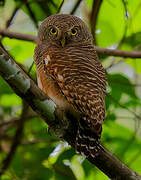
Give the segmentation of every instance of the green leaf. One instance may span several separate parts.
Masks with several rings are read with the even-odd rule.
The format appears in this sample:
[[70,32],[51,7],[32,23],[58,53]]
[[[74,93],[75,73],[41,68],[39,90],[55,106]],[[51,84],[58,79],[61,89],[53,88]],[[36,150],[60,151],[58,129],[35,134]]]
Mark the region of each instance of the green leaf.
[[74,158],[72,158],[70,167],[72,170],[77,180],[84,180],[85,179],[85,175],[84,170],[79,160],[78,161],[78,156],[76,155],[74,156],[72,157]]
[[21,98],[15,94],[6,94],[2,95],[0,99],[0,103],[1,105],[6,107],[11,106],[21,106]]
[[4,38],[3,41],[3,43],[6,47],[7,48],[9,49],[9,53],[16,59],[16,61],[21,63],[30,58],[33,57],[35,45],[34,43],[20,40],[12,39],[12,40],[8,38]]
[[3,94],[9,94],[13,93],[13,90],[11,88],[1,76],[0,77],[0,96]]
[[122,94],[126,94],[131,97],[133,98],[137,98],[135,91],[135,89],[133,85],[132,84],[129,79],[122,74],[110,74],[112,75],[107,75],[108,83],[111,89],[111,93],[110,93],[112,97],[115,97],[113,98],[119,101],[121,98]]
[[123,35],[125,26],[125,21],[124,8],[121,0],[116,0],[114,1],[103,1],[99,12],[96,28],[99,32],[97,35],[96,33],[96,37],[98,45],[104,47],[109,46],[115,44],[116,44],[119,42]]
[[141,73],[141,58],[139,59],[135,59],[127,58],[125,62],[127,63],[134,68],[137,73]]
[[[39,22],[37,21],[42,21],[47,17],[53,14],[56,14],[60,5],[60,1],[53,0],[43,1],[45,0],[40,0],[40,2],[36,1],[28,1],[29,8],[27,8],[27,5],[24,5],[22,8],[26,14],[27,13],[31,18],[32,20],[33,18],[34,15],[34,21]],[[30,7],[30,12],[29,10]]]

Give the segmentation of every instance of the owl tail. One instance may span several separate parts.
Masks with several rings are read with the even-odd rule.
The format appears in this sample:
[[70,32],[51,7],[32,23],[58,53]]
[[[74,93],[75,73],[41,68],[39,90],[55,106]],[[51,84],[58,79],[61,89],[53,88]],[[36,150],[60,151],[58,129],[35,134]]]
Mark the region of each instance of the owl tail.
[[76,141],[76,148],[77,152],[86,157],[91,157],[93,158],[98,154],[99,150],[99,137],[98,137],[91,132],[91,131],[87,129],[83,129],[80,127],[79,127],[77,132]]

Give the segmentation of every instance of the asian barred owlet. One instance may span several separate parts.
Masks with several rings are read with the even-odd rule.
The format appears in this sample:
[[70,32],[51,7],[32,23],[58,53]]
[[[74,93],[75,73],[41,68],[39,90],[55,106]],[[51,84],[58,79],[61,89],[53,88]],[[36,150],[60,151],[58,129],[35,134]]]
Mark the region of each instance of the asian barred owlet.
[[72,107],[77,111],[81,113],[81,119],[76,123],[77,127],[76,142],[75,142],[77,151],[86,156],[90,153],[95,154],[97,150],[98,141],[101,135],[102,127],[103,122],[105,117],[105,103],[104,101],[106,85],[106,79],[104,69],[101,64],[99,60],[93,44],[93,37],[85,23],[79,18],[75,16],[64,14],[58,14],[46,18],[41,25],[39,29],[38,36],[37,48],[36,46],[34,58],[37,69],[37,76],[38,86],[59,106],[65,109]]

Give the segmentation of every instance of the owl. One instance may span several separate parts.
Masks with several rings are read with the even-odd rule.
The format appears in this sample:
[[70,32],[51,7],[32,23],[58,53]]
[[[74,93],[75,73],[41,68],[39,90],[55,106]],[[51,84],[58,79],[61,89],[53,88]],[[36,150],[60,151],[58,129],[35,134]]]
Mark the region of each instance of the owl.
[[77,151],[83,155],[88,156],[91,154],[94,156],[98,150],[97,145],[99,142],[102,130],[102,125],[104,121],[105,115],[105,101],[104,101],[106,86],[106,81],[105,72],[98,58],[95,48],[93,44],[93,37],[89,30],[87,26],[81,19],[77,17],[72,15],[62,14],[58,14],[47,17],[40,26],[38,33],[38,40],[34,55],[34,59],[37,69],[37,78],[38,86],[60,107],[64,108],[65,110],[69,109],[73,109],[81,114],[81,118],[76,123],[77,128],[76,139],[75,143]]

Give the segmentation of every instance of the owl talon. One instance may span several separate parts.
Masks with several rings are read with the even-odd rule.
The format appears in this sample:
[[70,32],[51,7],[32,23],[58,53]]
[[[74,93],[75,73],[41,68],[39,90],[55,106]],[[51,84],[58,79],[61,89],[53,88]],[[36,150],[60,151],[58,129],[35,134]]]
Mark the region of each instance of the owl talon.
[[68,119],[66,117],[66,113],[64,109],[56,108],[55,112],[56,120],[59,116],[58,124],[58,128],[65,129],[69,128],[68,127]]

